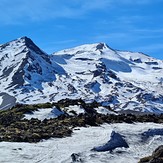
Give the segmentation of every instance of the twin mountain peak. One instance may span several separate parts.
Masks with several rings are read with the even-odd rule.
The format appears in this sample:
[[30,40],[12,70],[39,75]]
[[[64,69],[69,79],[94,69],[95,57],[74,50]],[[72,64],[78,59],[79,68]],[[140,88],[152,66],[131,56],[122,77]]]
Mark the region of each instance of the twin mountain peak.
[[0,45],[0,87],[1,91],[0,96],[2,100],[0,107],[0,109],[4,109],[8,108],[4,101],[6,96],[13,98],[15,102],[31,104],[32,103],[40,103],[57,101],[66,98],[77,99],[81,98],[86,101],[91,101],[95,100],[102,103],[104,105],[111,105],[116,110],[128,110],[152,112],[163,112],[163,100],[162,95],[163,93],[162,88],[163,61],[150,57],[141,53],[114,50],[104,43],[89,44],[83,45],[69,49],[66,49],[49,55],[42,50],[29,38],[25,37],[20,38],[2,45]]

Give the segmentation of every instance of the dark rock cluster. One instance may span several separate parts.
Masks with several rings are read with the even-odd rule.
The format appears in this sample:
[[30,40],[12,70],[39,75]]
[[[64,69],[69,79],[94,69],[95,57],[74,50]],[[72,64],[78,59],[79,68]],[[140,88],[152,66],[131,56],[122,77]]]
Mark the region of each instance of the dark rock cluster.
[[141,159],[140,159],[139,163],[163,163],[163,145],[162,145],[157,148],[155,150],[152,154],[151,156],[145,157]]
[[[163,115],[150,115],[118,114],[109,114],[107,115],[99,114],[92,108],[98,107],[100,104],[96,102],[88,103],[90,104],[85,104],[81,99],[77,100],[70,100],[66,99],[55,103],[47,103],[43,104],[27,105],[19,104],[10,110],[0,111],[0,141],[26,142],[38,142],[43,139],[48,139],[52,137],[63,138],[61,137],[71,136],[74,127],[79,127],[96,126],[100,125],[104,123],[121,123],[148,122],[163,123]],[[43,108],[49,108],[56,107],[62,110],[61,108],[69,106],[70,105],[78,105],[82,106],[85,110],[85,114],[82,114],[71,116],[67,114],[60,115],[58,118],[44,119],[42,122],[41,120],[32,118],[31,120],[24,119],[24,114],[28,113],[32,114],[35,110]]]
[[82,158],[81,158],[80,154],[76,153],[73,153],[71,156],[72,162],[76,163],[77,162],[83,162]]

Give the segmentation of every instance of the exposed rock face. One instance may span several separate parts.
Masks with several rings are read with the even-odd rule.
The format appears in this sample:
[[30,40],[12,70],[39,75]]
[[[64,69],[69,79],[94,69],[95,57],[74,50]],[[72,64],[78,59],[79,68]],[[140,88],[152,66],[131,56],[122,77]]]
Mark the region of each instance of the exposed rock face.
[[112,151],[113,150],[117,148],[126,147],[124,148],[129,148],[129,147],[127,143],[123,137],[123,136],[118,133],[117,133],[114,131],[112,131],[110,140],[105,144],[102,146],[96,147],[91,150],[94,150],[98,152]]
[[163,163],[163,145],[160,146],[156,149],[155,150],[152,154],[151,156],[142,158],[143,159],[140,159],[139,163]]
[[[55,79],[55,71],[51,64],[50,57],[38,47],[34,44],[32,40],[26,37],[22,37],[22,38],[10,42],[3,46],[3,48],[0,53],[1,53],[1,58],[0,63],[1,67],[0,72],[0,76],[1,82],[2,82],[0,86],[4,85],[3,84],[3,81],[5,81],[4,89],[11,90],[15,89],[15,90],[20,88],[23,89],[28,85],[28,87],[40,89],[42,88],[42,84],[43,82],[54,81]],[[1,50],[2,48],[2,47],[0,47]]]
[[76,163],[77,162],[83,162],[81,157],[80,154],[73,153],[71,156],[72,160],[72,162]]

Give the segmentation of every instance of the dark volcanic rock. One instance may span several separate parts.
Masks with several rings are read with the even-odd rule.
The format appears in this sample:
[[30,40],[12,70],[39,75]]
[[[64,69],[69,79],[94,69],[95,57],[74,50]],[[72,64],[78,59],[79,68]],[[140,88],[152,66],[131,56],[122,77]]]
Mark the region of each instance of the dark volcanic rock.
[[24,74],[24,67],[27,63],[27,58],[23,59],[23,61],[21,65],[19,67],[16,73],[15,72],[12,78],[12,82],[9,87],[15,86],[15,88],[20,88],[18,87],[23,86],[24,82],[23,76]]
[[105,46],[105,44],[104,43],[100,43],[96,46],[96,50],[102,50]]
[[73,153],[71,156],[72,160],[72,162],[83,162],[80,156],[80,154]]
[[151,156],[145,157],[141,159],[140,159],[139,163],[163,163],[163,145],[162,145],[157,148],[156,149],[152,154]]
[[26,46],[32,50],[40,55],[41,55],[41,57],[45,60],[47,61],[45,62],[51,63],[51,62],[47,54],[44,53],[39,47],[35,45],[33,41],[29,38],[25,36],[26,37],[22,37],[23,40],[24,38]]
[[[60,138],[64,137],[71,136],[74,127],[98,126],[104,123],[120,123],[127,122],[125,123],[144,122],[148,122],[163,123],[163,114],[157,115],[122,114],[108,114],[106,115],[100,114],[94,111],[94,109],[102,105],[95,101],[91,103],[86,103],[81,99],[75,99],[77,100],[69,99],[65,99],[60,101],[57,103],[50,103],[30,105],[18,104],[10,110],[0,110],[0,141],[24,142],[38,142],[43,139],[48,139],[54,137]],[[65,113],[61,115],[57,118],[45,119],[43,121],[36,119],[32,118],[31,120],[24,119],[24,114],[31,113],[39,109],[44,108],[53,108],[54,106],[59,110],[61,108],[70,106],[71,105],[78,105],[82,106],[85,110],[85,114],[82,114],[71,116]],[[111,138],[108,143],[103,146],[94,148],[95,149],[104,151],[107,150],[112,150],[118,147],[128,147],[123,138],[120,134],[113,132]],[[156,134],[162,132],[162,130],[157,130],[157,132],[153,132]],[[148,133],[153,133],[148,131],[144,133],[144,135]]]

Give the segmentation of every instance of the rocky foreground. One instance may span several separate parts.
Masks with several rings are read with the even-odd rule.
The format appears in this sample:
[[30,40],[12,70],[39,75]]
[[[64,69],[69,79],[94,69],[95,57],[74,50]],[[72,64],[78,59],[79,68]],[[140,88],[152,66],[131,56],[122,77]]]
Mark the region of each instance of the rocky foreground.
[[[42,140],[46,140],[50,138],[63,138],[72,136],[72,133],[79,127],[101,126],[103,124],[123,124],[121,123],[130,124],[137,124],[137,122],[141,123],[150,122],[161,124],[163,123],[163,114],[144,114],[137,112],[124,112],[126,113],[115,112],[109,107],[104,108],[109,112],[107,114],[99,113],[98,110],[101,106],[101,104],[96,102],[86,103],[82,99],[73,100],[69,99],[65,99],[55,103],[50,103],[30,105],[18,104],[14,107],[8,110],[0,110],[0,142],[25,142],[34,143],[39,142]],[[25,115],[33,115],[35,111],[42,110],[47,110],[50,108],[55,108],[62,113],[54,118],[45,118],[41,120],[38,118],[33,118],[27,119]],[[152,155],[144,158],[140,159],[139,163],[163,163],[163,147],[161,146],[154,151]],[[113,140],[111,139],[104,145],[93,148],[96,152],[103,151],[108,151],[112,152],[113,149],[121,146],[121,142],[122,141],[118,142],[118,139],[113,138]],[[157,129],[153,128],[141,133],[140,135],[142,143],[146,143],[154,136],[159,135],[163,135],[163,129]],[[84,111],[83,113],[79,113],[74,110],[69,110],[69,113],[67,109],[73,106],[80,106]],[[82,159],[79,154],[75,155],[74,159],[84,160]],[[130,147],[123,138],[121,138],[126,144],[121,147]]]
[[[104,123],[121,123],[126,122],[124,123],[146,122],[163,123],[163,114],[159,115],[143,114],[145,115],[137,114],[119,114],[111,112],[115,114],[105,114],[107,115],[97,113],[94,107],[98,107],[99,104],[95,102],[87,104],[80,100],[63,100],[56,103],[51,103],[32,105],[24,105],[20,104],[16,106],[9,110],[4,111],[0,111],[0,141],[21,142],[38,142],[43,139],[56,138],[60,138],[64,137],[71,136],[72,132],[73,132],[73,128],[78,127],[96,126],[100,125]],[[29,120],[24,118],[26,114],[32,114],[35,110],[43,108],[47,108],[56,107],[61,110],[66,106],[78,104],[82,105],[85,110],[85,113],[77,114],[72,110],[73,116],[66,113],[59,116],[60,117],[41,120],[36,118],[32,118]],[[109,109],[111,108],[106,108]]]

